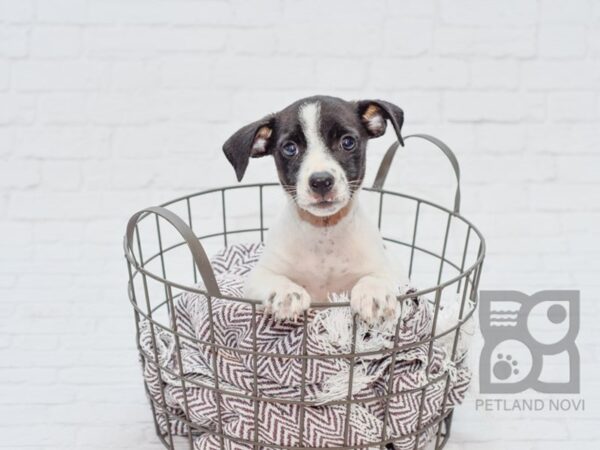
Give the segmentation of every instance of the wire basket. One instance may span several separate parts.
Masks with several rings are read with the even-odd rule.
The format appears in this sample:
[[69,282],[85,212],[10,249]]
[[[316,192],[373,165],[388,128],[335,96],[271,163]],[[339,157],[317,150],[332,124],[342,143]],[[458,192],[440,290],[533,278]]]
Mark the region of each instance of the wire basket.
[[[208,347],[213,357],[224,351],[240,351],[215,342],[213,316],[209,314],[211,337],[201,341],[177,327],[177,301],[187,294],[204,295],[210,310],[216,298],[247,305],[251,308],[253,325],[260,310],[261,301],[222,294],[207,253],[239,241],[263,241],[275,208],[274,195],[282,195],[278,183],[258,183],[213,189],[182,197],[159,206],[147,208],[134,214],[128,222],[124,243],[129,276],[128,293],[135,317],[136,339],[142,364],[156,372],[158,379],[168,378],[185,389],[190,386],[202,387],[217,396],[217,409],[224,395],[240,398],[252,403],[256,421],[261,402],[299,406],[300,424],[298,436],[289,437],[287,443],[263,442],[257,431],[249,439],[224,431],[223,414],[220,409],[211,424],[196,420],[185,396],[180,413],[167,406],[167,395],[161,381],[159,392],[144,381],[151,406],[157,435],[167,449],[198,449],[197,436],[213,436],[221,449],[351,449],[394,449],[400,440],[415,449],[429,446],[438,450],[444,447],[450,435],[453,408],[448,403],[450,373],[444,373],[435,379],[426,378],[418,389],[393,391],[390,384],[382,394],[371,399],[357,398],[352,389],[353,363],[366,355],[355,350],[357,319],[351,324],[353,331],[352,351],[339,355],[307,355],[305,338],[300,355],[285,355],[258,351],[254,332],[254,348],[248,353],[254,360],[254,381],[257,377],[256,357],[296,358],[305,369],[310,359],[343,358],[350,361],[348,393],[342,398],[318,406],[341,405],[346,411],[345,427],[339,443],[309,447],[304,436],[304,410],[315,405],[306,399],[304,378],[300,397],[293,399],[262,395],[255,386],[250,393],[232,392],[220,384],[216,368],[211,384],[191,376],[182,371],[182,346],[187,342]],[[460,365],[466,354],[459,347],[477,302],[478,287],[485,251],[485,241],[477,228],[460,215],[460,170],[454,154],[444,143],[429,135],[419,134],[405,137],[424,139],[441,149],[452,164],[457,182],[453,210],[428,201],[382,188],[399,144],[395,142],[385,153],[372,188],[363,188],[362,201],[370,204],[387,248],[397,252],[406,261],[413,284],[424,288],[398,296],[399,303],[414,297],[426,298],[432,312],[431,334],[424,339],[407,345],[398,341],[399,319],[392,347],[368,354],[395,361],[404,352],[418,346],[427,348],[431,359],[434,346],[443,341],[450,361]],[[358,445],[350,443],[347,427],[352,408],[368,401],[380,401],[384,412],[380,438]],[[420,395],[414,409],[415,429],[406,435],[392,435],[388,427],[390,400],[409,394]],[[426,390],[435,383],[444,385],[438,418],[425,423],[423,419]],[[158,353],[165,335],[172,340],[176,371]],[[449,297],[456,300],[456,313],[451,323],[442,325],[443,306]],[[312,303],[311,310],[321,311],[333,308],[349,308],[349,302],[336,303]],[[141,345],[141,327],[148,325],[153,350],[149,351]],[[305,311],[302,322],[304,337],[309,317]]]

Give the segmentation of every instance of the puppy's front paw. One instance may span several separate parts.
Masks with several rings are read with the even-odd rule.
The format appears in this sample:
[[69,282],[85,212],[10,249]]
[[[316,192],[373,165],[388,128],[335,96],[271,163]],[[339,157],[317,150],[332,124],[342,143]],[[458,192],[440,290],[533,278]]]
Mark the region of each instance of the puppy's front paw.
[[358,314],[360,318],[370,324],[373,324],[379,321],[394,320],[398,305],[396,297],[396,292],[390,284],[385,280],[371,276],[367,276],[360,279],[351,291],[351,309]]
[[264,303],[267,312],[271,312],[276,319],[295,319],[306,310],[309,308],[311,301],[309,294],[304,288],[289,280],[274,288]]

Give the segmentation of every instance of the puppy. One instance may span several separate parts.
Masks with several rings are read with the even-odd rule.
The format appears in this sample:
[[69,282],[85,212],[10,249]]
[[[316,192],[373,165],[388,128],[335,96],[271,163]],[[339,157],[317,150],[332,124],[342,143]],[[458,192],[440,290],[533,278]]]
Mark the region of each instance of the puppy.
[[365,173],[366,148],[368,140],[383,135],[388,121],[392,124],[400,143],[404,112],[393,104],[378,100],[348,101],[328,96],[314,96],[297,101],[279,112],[265,117],[240,129],[225,142],[223,151],[235,170],[239,182],[243,178],[250,159],[270,155],[274,157],[279,179],[287,195],[288,201],[277,224],[271,229],[266,246],[259,262],[248,278],[245,287],[245,297],[263,300],[266,309],[279,319],[294,319],[314,302],[326,301],[330,293],[350,292],[351,307],[362,319],[371,324],[393,318],[397,307],[396,292],[400,274],[394,272],[384,250],[384,245],[378,229],[360,207],[358,195]]

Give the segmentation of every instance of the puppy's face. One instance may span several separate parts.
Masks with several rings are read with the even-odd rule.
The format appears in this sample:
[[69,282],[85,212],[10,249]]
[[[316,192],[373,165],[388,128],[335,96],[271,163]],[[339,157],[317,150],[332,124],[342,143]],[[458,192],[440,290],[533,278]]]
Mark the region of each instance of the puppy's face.
[[316,96],[300,100],[280,111],[244,127],[227,140],[223,148],[228,159],[235,168],[238,180],[242,178],[250,158],[270,155],[274,157],[280,181],[285,190],[294,200],[300,208],[317,217],[326,217],[334,214],[347,205],[356,190],[360,187],[364,177],[367,141],[371,138],[380,136],[385,132],[387,120],[391,121],[401,142],[400,130],[403,120],[402,110],[396,106],[382,101],[369,101],[349,102],[333,97]]

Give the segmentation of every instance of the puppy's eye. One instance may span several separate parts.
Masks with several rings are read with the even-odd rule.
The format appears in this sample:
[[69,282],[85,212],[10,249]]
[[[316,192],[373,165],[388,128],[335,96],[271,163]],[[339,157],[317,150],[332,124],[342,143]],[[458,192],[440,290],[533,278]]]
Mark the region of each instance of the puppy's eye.
[[281,152],[284,156],[288,157],[292,157],[298,154],[298,148],[296,144],[294,142],[288,141],[283,144],[281,148]]
[[351,136],[343,136],[341,140],[341,145],[344,150],[348,151],[352,151],[356,146],[357,142],[355,138]]

